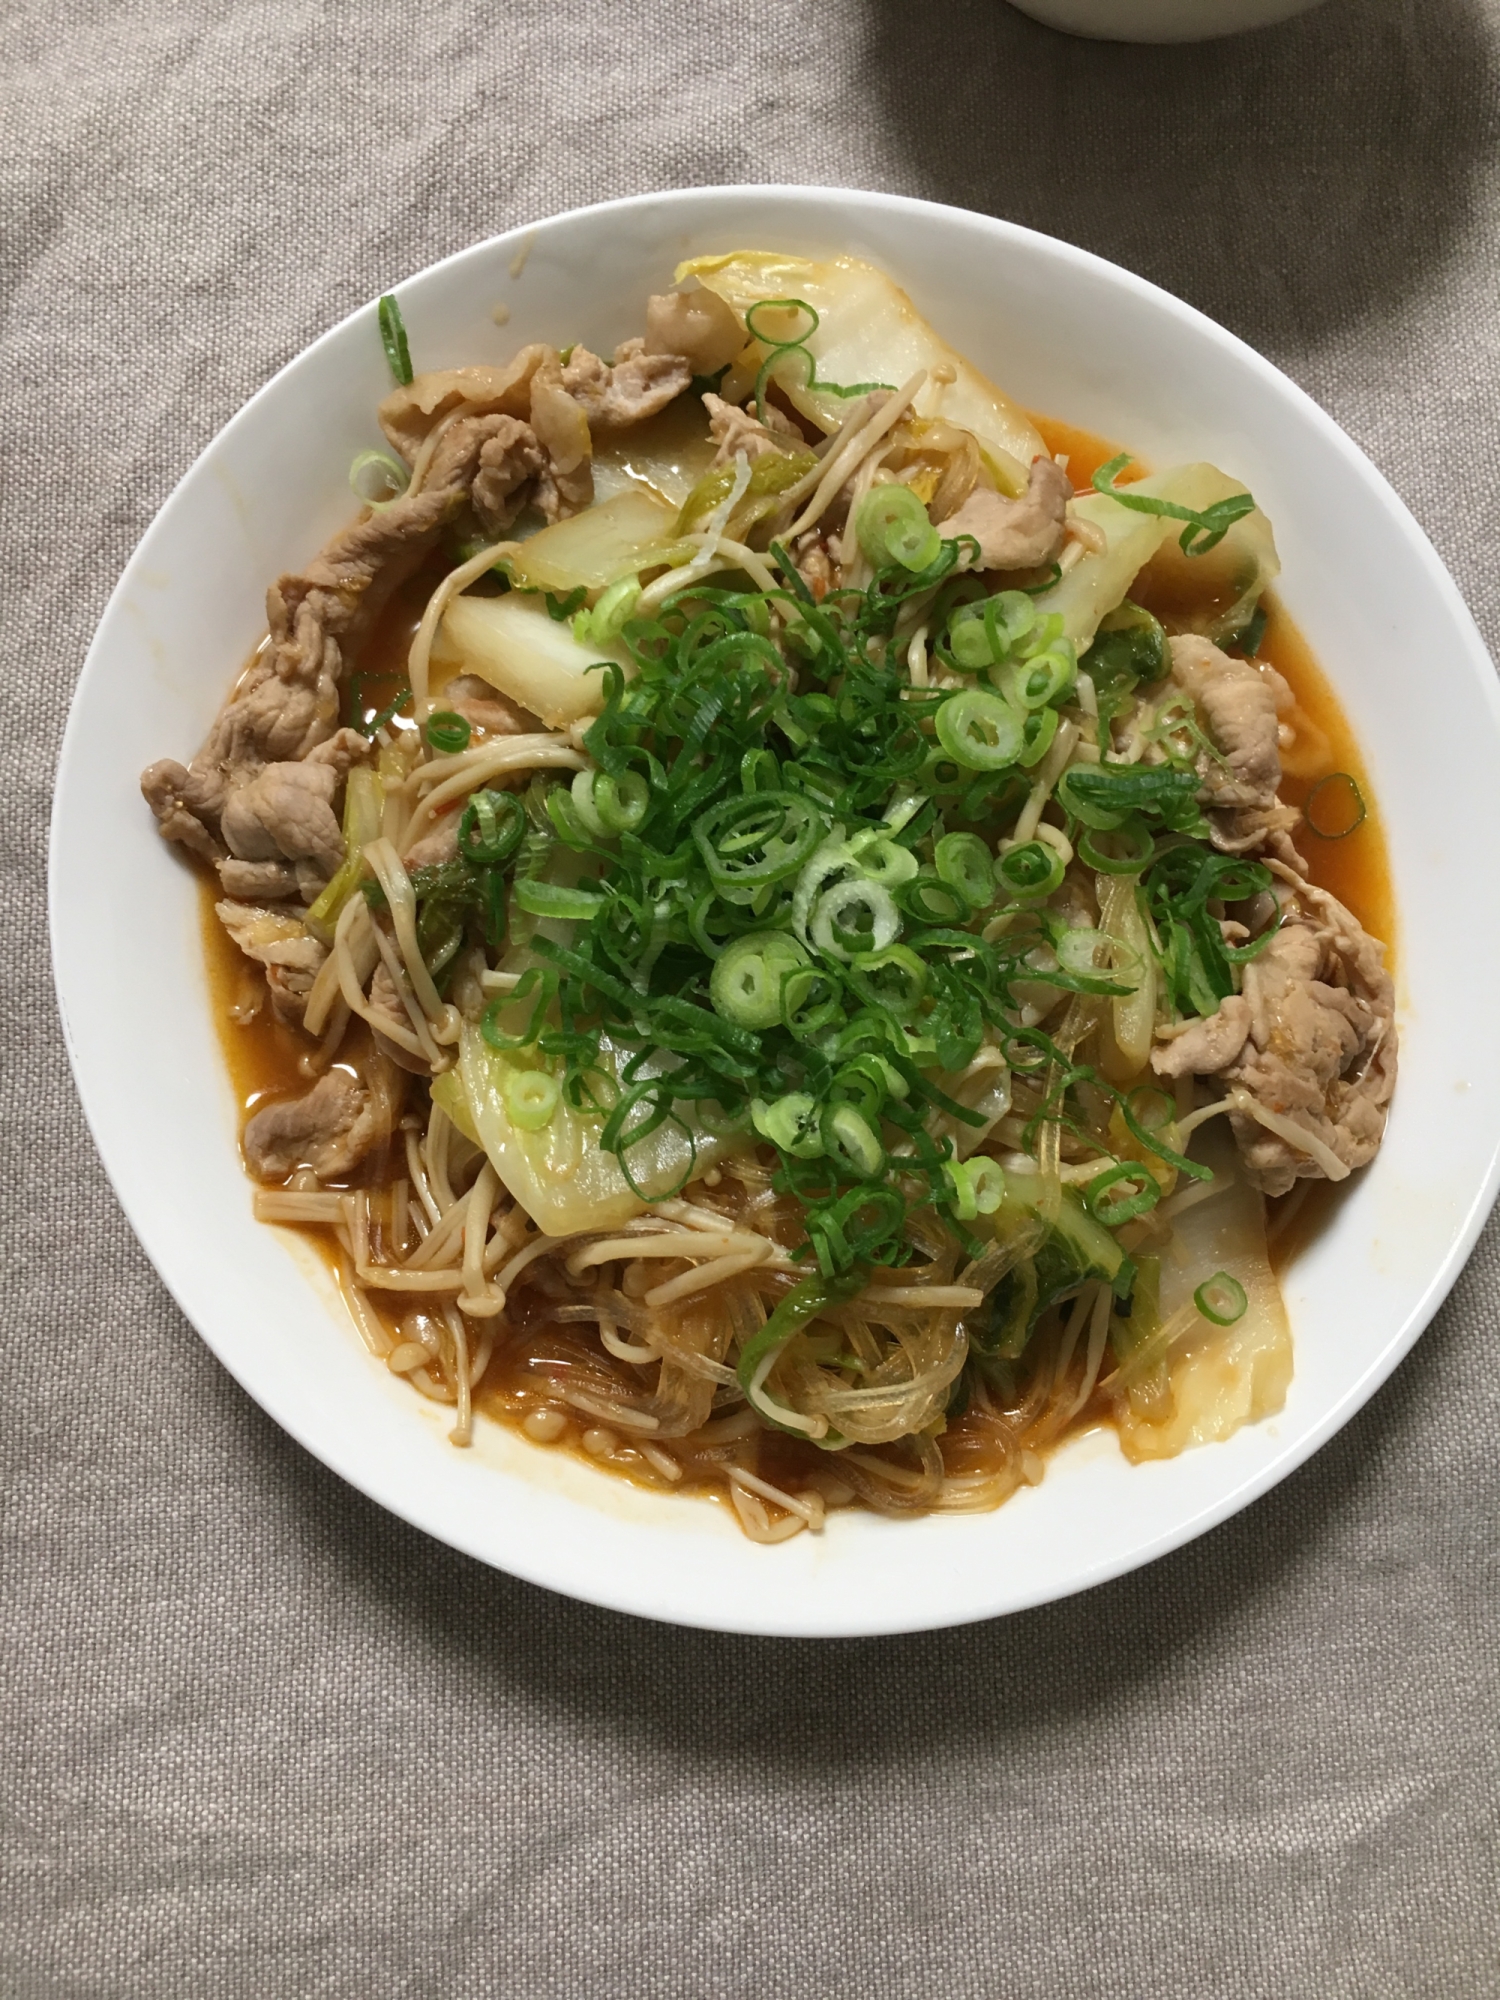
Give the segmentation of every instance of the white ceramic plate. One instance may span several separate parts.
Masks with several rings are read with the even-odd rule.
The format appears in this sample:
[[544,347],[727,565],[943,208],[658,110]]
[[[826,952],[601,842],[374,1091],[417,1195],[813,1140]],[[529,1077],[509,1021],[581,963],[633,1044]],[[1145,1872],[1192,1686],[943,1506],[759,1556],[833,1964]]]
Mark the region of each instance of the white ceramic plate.
[[948,338],[1026,405],[1119,439],[1156,464],[1207,456],[1246,480],[1273,520],[1285,565],[1282,592],[1340,694],[1363,747],[1390,841],[1398,914],[1402,1071],[1385,1148],[1289,1279],[1297,1374],[1281,1416],[1169,1462],[1130,1468],[1107,1435],[1082,1440],[997,1513],[899,1524],[849,1512],[781,1547],[753,1546],[715,1505],[647,1494],[488,1425],[470,1453],[446,1443],[448,1420],[369,1359],[313,1255],[293,1237],[255,1224],[236,1149],[236,1112],[208,1009],[195,881],[156,833],[136,778],[159,755],[190,756],[261,630],[267,581],[305,561],[352,512],[345,472],[355,451],[378,441],[373,408],[389,385],[371,306],[324,336],[255,397],[195,463],[143,539],[106,611],[74,701],[57,778],[50,901],[59,999],[81,1098],[120,1200],[154,1264],[204,1339],[258,1402],[321,1460],[387,1508],[479,1559],[579,1598],[679,1623],[770,1634],[847,1635],[937,1627],[1028,1607],[1127,1571],[1207,1530],[1287,1475],[1355,1412],[1407,1351],[1449,1288],[1489,1209],[1496,1182],[1500,1073],[1472,1036],[1472,997],[1500,985],[1500,935],[1493,870],[1475,860],[1500,852],[1500,705],[1490,661],[1450,579],[1398,498],[1334,423],[1266,361],[1179,301],[1082,251],[988,218],[893,197],[833,190],[706,189],[633,199],[564,216],[458,254],[399,287],[413,351],[423,368],[500,358],[531,338],[608,348],[638,326],[646,292],[666,286],[680,257],[743,245],[860,254],[892,271]]

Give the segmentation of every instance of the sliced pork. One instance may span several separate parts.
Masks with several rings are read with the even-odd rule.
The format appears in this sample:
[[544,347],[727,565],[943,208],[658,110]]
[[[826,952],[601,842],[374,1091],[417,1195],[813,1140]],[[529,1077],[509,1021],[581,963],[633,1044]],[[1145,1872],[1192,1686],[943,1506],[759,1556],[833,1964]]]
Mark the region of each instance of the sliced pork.
[[689,387],[694,369],[679,353],[647,352],[645,340],[639,336],[618,346],[611,365],[583,346],[575,347],[562,373],[563,384],[580,403],[590,424],[604,429],[628,427],[658,413]]
[[[1290,888],[1283,924],[1244,970],[1243,993],[1153,1052],[1152,1068],[1165,1077],[1195,1074],[1216,1079],[1231,1096],[1242,1092],[1245,1103],[1228,1114],[1251,1181],[1268,1196],[1286,1193],[1298,1178],[1341,1177],[1371,1160],[1380,1143],[1396,1076],[1394,989],[1379,946],[1342,904],[1282,863],[1269,864]],[[1283,1126],[1277,1131],[1256,1115],[1258,1108]]]
[[1050,457],[1039,456],[1031,466],[1026,494],[1009,499],[986,487],[976,487],[956,512],[937,525],[945,540],[970,535],[980,544],[980,568],[1003,570],[1025,569],[1055,561],[1063,547],[1067,503],[1074,491],[1066,474]]
[[339,1179],[348,1174],[373,1147],[389,1137],[400,1090],[387,1065],[377,1059],[370,1068],[379,1072],[373,1084],[343,1068],[328,1071],[304,1097],[274,1103],[256,1113],[245,1126],[243,1142],[247,1163],[256,1177],[268,1181],[280,1180],[299,1168],[308,1167],[323,1180]]

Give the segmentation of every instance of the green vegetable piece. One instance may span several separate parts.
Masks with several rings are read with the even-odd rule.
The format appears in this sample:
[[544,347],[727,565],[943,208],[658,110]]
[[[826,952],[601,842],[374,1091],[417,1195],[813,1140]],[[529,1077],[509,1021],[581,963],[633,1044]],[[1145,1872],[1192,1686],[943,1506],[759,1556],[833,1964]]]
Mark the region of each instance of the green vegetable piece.
[[1064,865],[1057,850],[1041,840],[1032,840],[1012,847],[998,857],[994,864],[994,873],[999,884],[1015,898],[1041,900],[1053,893],[1063,880]]
[[935,844],[934,859],[937,873],[942,882],[957,892],[970,909],[979,912],[989,907],[995,899],[995,879],[993,859],[988,846],[974,834],[958,832],[942,836]]
[[1113,1229],[1155,1208],[1160,1198],[1160,1185],[1145,1166],[1137,1163],[1121,1163],[1107,1169],[1089,1182],[1084,1194],[1085,1206],[1094,1219],[1108,1229]]
[[997,694],[978,688],[966,689],[949,697],[938,709],[933,721],[940,744],[952,759],[966,770],[987,772],[999,770],[1016,763],[1024,746],[1023,720],[1010,703]]
[[769,886],[797,874],[824,834],[824,821],[807,799],[785,790],[756,792],[733,797],[703,814],[693,823],[692,836],[716,889],[732,895]]
[[1151,613],[1127,599],[1102,619],[1096,636],[1080,664],[1092,679],[1101,699],[1118,694],[1129,695],[1139,683],[1158,683],[1170,673],[1171,653],[1164,628]]
[[786,975],[809,965],[809,956],[795,937],[786,931],[756,932],[733,941],[715,961],[710,982],[710,996],[716,1011],[739,1027],[765,1030],[779,1023],[782,1017],[783,983]]
[[1194,1302],[1200,1314],[1214,1325],[1225,1327],[1235,1324],[1246,1312],[1248,1305],[1247,1295],[1242,1284],[1228,1273],[1221,1270],[1194,1291]]
[[531,1069],[513,1073],[505,1081],[503,1091],[506,1109],[513,1123],[523,1131],[539,1131],[550,1123],[559,1104],[560,1092],[557,1080],[546,1071]]
[[926,508],[910,487],[895,483],[874,486],[863,496],[856,507],[854,525],[862,549],[876,569],[892,561],[913,572],[925,571],[936,561],[941,551],[941,538],[931,521]]
[[1340,771],[1325,776],[1312,787],[1304,803],[1303,814],[1309,829],[1322,840],[1345,839],[1363,824],[1367,816],[1367,809],[1360,787],[1349,773]]
[[884,1171],[886,1154],[878,1134],[862,1113],[851,1104],[843,1103],[825,1106],[820,1119],[820,1133],[825,1153],[855,1178],[875,1181]]
[[424,733],[431,748],[440,755],[451,755],[460,753],[467,748],[471,737],[471,727],[467,719],[455,712],[444,710],[430,714],[424,726]]
[[405,494],[409,483],[408,470],[390,454],[372,450],[365,450],[357,454],[351,463],[349,474],[349,485],[356,497],[373,512],[383,511]]
[[592,921],[605,906],[606,898],[601,894],[580,888],[536,880],[516,880],[513,893],[518,907],[534,916],[567,920]]
[[1236,522],[1255,510],[1256,503],[1248,493],[1230,495],[1199,512],[1172,501],[1119,489],[1113,482],[1131,459],[1130,453],[1122,453],[1094,473],[1092,484],[1096,490],[1133,511],[1187,522],[1178,544],[1186,556],[1202,556],[1214,549]]
[[524,808],[513,793],[483,790],[472,794],[460,817],[457,836],[457,848],[461,858],[479,867],[498,868],[508,861],[520,845],[527,824]]
[[380,298],[378,306],[378,324],[387,361],[395,381],[401,386],[409,386],[414,378],[406,329],[398,302],[394,295],[388,294]]

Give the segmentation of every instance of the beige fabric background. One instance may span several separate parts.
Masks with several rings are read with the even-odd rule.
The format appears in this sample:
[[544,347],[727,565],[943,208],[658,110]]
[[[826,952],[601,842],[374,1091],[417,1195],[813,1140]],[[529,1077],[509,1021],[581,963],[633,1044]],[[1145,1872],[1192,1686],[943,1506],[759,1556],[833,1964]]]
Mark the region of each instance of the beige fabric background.
[[1358,1422],[1281,1489],[1189,1550],[1094,1594],[999,1624],[887,1642],[817,1646],[676,1633],[577,1606],[483,1570],[380,1514],[284,1439],[221,1371],[171,1305],[124,1225],[82,1127],[55,1027],[42,918],[49,778],[72,685],[105,596],[147,520],[200,447],[286,357],[389,281],[492,231],[590,199],[677,184],[776,178],[888,188],[983,208],[1084,243],[1183,294],[1267,351],[1350,429],[1423,519],[1494,644],[1500,637],[1494,460],[1500,437],[1500,0],[1351,0],[1237,43],[1144,52],[1066,42],[990,0],[656,0],[656,5],[254,0],[220,11],[163,0],[11,1],[0,37],[4,244],[0,389],[4,999],[3,1596],[0,1607],[0,2000],[481,2000],[481,1996],[724,1996],[724,2000],[1093,2000],[1093,1996],[1463,2000],[1500,1991],[1496,1559],[1499,1241],[1492,1231],[1421,1346]]

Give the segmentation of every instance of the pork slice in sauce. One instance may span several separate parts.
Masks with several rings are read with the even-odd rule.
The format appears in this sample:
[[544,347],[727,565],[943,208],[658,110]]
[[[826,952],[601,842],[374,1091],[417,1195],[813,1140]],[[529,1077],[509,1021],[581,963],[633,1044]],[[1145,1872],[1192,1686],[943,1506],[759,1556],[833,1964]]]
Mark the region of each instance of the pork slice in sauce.
[[529,416],[531,382],[538,368],[555,356],[555,350],[539,343],[525,346],[503,367],[477,366],[425,372],[384,398],[377,416],[388,440],[408,465],[413,464],[426,438],[436,427],[451,418],[503,415],[517,420]]
[[324,881],[331,877],[343,860],[343,837],[334,801],[350,763],[365,753],[366,741],[353,730],[341,730],[299,762],[272,763],[231,789],[225,801],[221,821],[222,836],[232,856],[242,862],[264,864],[310,862]]
[[1280,716],[1294,705],[1291,690],[1277,670],[1229,656],[1203,637],[1187,633],[1170,639],[1173,683],[1191,698],[1218,756],[1202,753],[1198,771],[1209,807],[1262,809],[1276,806],[1281,774],[1279,743]]
[[251,1171],[262,1180],[277,1181],[301,1167],[310,1167],[322,1180],[339,1179],[348,1174],[376,1145],[389,1138],[399,1101],[399,1088],[388,1066],[378,1057],[371,1062],[373,1084],[343,1068],[332,1069],[303,1097],[276,1102],[253,1114],[243,1133],[244,1152]]
[[646,355],[680,357],[697,376],[712,376],[733,360],[746,345],[746,335],[732,309],[713,292],[702,290],[690,293],[676,292],[648,297],[644,349]]
[[234,814],[241,842],[227,838],[222,821],[231,794],[270,766],[300,764],[333,740],[332,756],[340,776],[356,755],[368,754],[369,745],[338,728],[339,682],[345,662],[396,587],[407,579],[467,506],[486,446],[511,423],[505,415],[489,414],[454,420],[437,446],[424,488],[342,531],[300,573],[281,577],[266,595],[270,641],[225,704],[190,766],[163,759],[143,773],[142,789],[166,838],[179,841],[209,861],[292,858],[276,841],[268,846],[245,828],[260,815],[255,802]]
[[592,465],[592,437],[585,405],[571,390],[558,360],[554,355],[534,375],[531,390],[531,424],[544,459],[543,467],[531,497],[550,523],[579,512],[590,504],[594,496]]
[[729,464],[742,452],[752,464],[761,457],[803,447],[803,440],[789,420],[772,404],[767,404],[767,421],[763,424],[748,410],[732,404],[710,392],[703,395],[702,401],[709,420],[710,433],[718,448],[713,463],[716,468]]
[[616,350],[612,365],[582,346],[575,347],[562,373],[563,385],[581,406],[591,426],[603,429],[626,428],[657,414],[689,387],[694,369],[686,358],[676,353],[648,352],[643,336],[623,342]]
[[1397,1072],[1393,986],[1379,947],[1344,906],[1280,861],[1267,864],[1292,888],[1282,925],[1243,971],[1243,993],[1153,1052],[1152,1065],[1160,1076],[1204,1075],[1306,1131],[1319,1145],[1316,1154],[1260,1123],[1249,1108],[1228,1113],[1251,1182],[1268,1196],[1284,1194],[1298,1178],[1334,1178],[1328,1155],[1347,1172],[1366,1164],[1378,1149]]
[[472,490],[472,504],[480,527],[488,538],[494,541],[507,531],[525,506],[533,485],[546,466],[546,457],[530,424],[505,415],[482,444]]
[[442,706],[460,715],[476,730],[488,737],[498,737],[542,731],[545,725],[512,703],[488,682],[476,675],[458,674],[444,684],[439,698]]
[[945,540],[972,535],[980,546],[980,568],[1004,570],[1023,569],[1055,561],[1063,546],[1067,503],[1074,491],[1066,473],[1050,457],[1039,457],[1032,463],[1026,494],[1009,499],[986,487],[977,487],[953,514],[937,525]]
[[226,900],[215,903],[216,915],[241,952],[264,967],[274,1010],[279,1018],[293,1024],[300,1023],[312,985],[327,956],[325,947],[307,931],[302,919],[285,908],[273,908],[242,901]]

